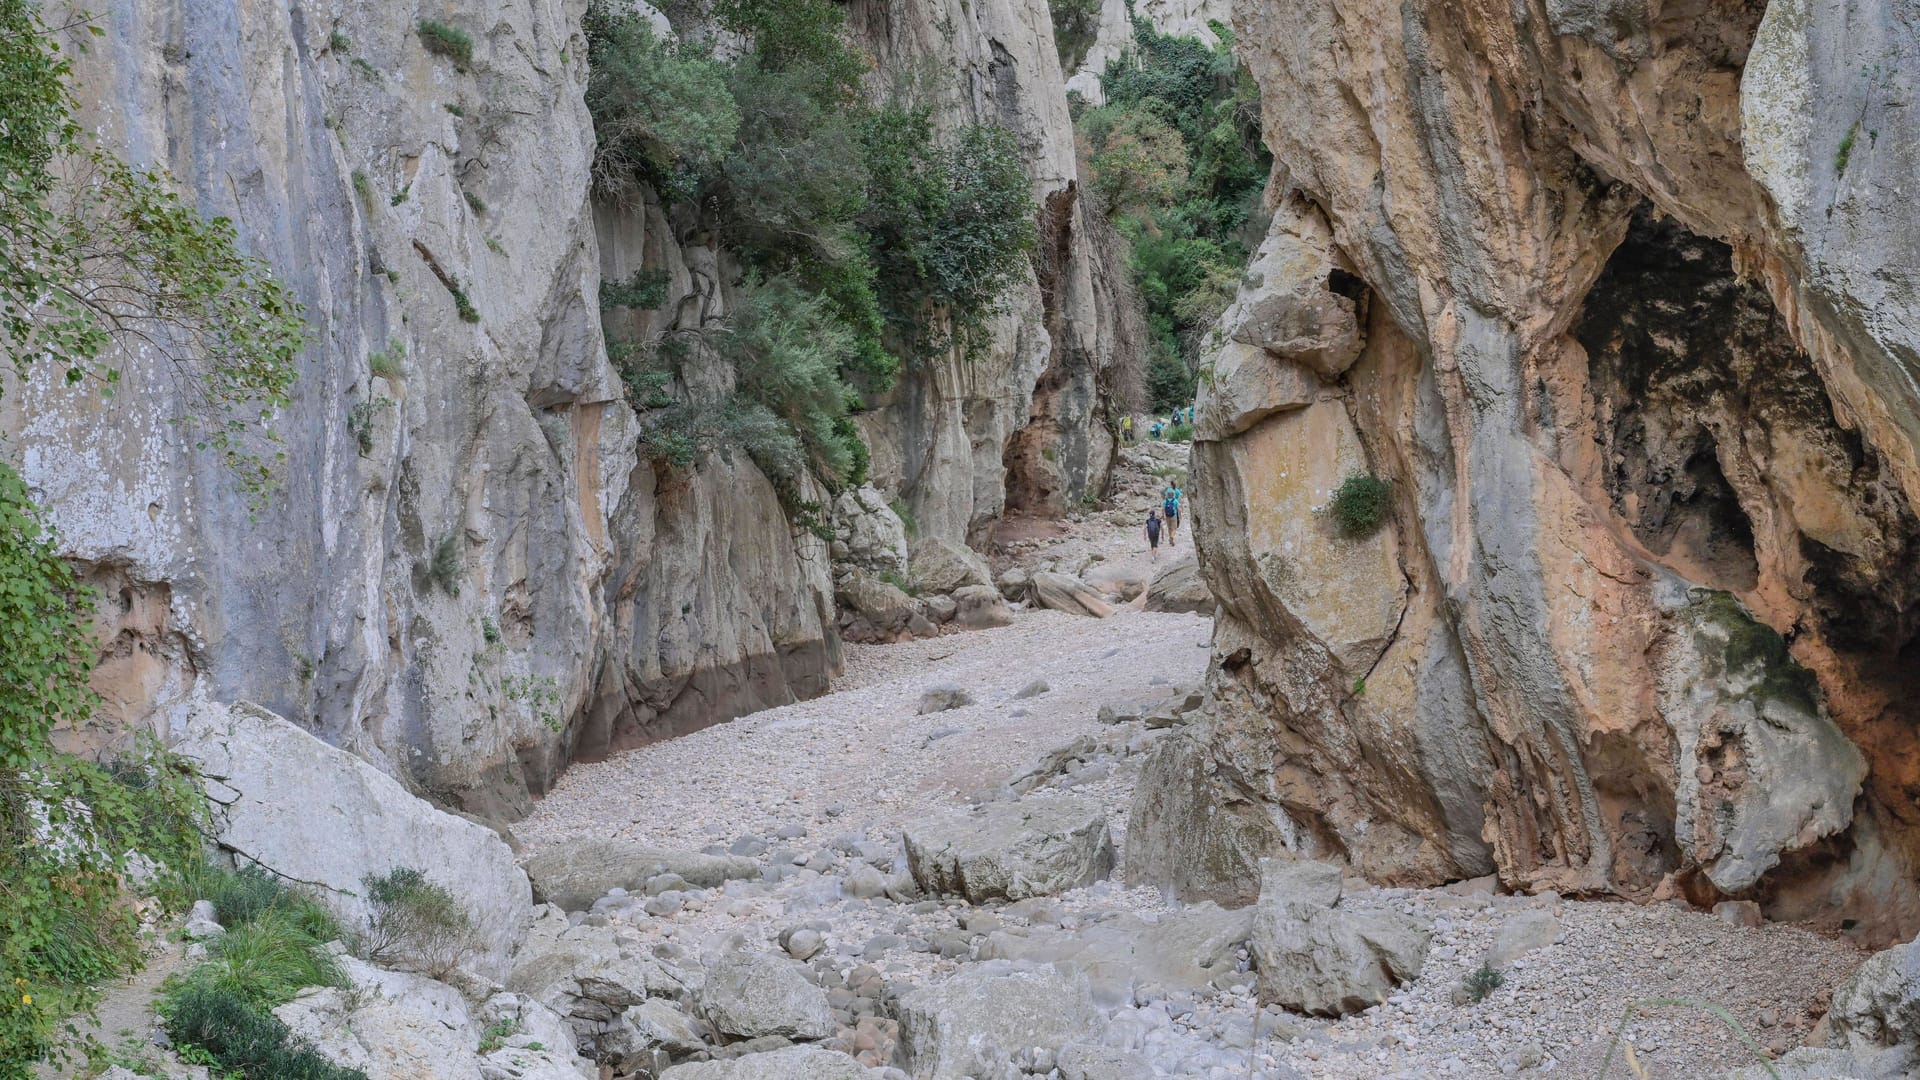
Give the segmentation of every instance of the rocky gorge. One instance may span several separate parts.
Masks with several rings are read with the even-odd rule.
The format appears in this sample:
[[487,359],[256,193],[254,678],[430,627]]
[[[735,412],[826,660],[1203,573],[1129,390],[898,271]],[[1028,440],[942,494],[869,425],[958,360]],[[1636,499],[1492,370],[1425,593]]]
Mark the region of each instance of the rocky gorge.
[[[937,304],[884,313],[897,375],[833,382],[821,414],[775,414],[812,457],[786,472],[736,405],[761,378],[739,350],[817,330],[916,262],[884,263],[867,287],[833,276],[851,241],[753,215],[741,191],[832,199],[783,172],[760,189],[654,163],[611,173],[593,79],[605,4],[494,0],[431,11],[188,0],[67,27],[77,122],[126,161],[160,170],[298,297],[309,336],[291,393],[256,446],[276,464],[264,503],[184,427],[200,391],[163,347],[124,347],[109,396],[44,364],[0,367],[0,462],[19,472],[95,604],[92,719],[56,732],[62,749],[105,761],[149,732],[194,770],[216,863],[261,871],[338,919],[334,978],[281,995],[270,1017],[327,1067],[360,1077],[956,1078],[1584,1076],[1901,1077],[1920,1067],[1920,844],[1913,789],[1920,342],[1912,184],[1918,9],[1907,1],[1463,4],[1361,0],[851,0],[820,5],[862,98],[889,104],[850,136],[868,154],[916,117],[967,191],[966,138],[1005,136],[1030,246],[971,322]],[[1244,221],[1246,266],[1170,300],[1158,250],[1202,251],[1179,213],[1133,214],[1128,192],[1217,167],[1180,141],[1183,113],[1091,121],[1129,70],[1179,101],[1178,74],[1213,87],[1206,138],[1233,145],[1251,124],[1273,167]],[[771,42],[812,40],[747,0],[616,7],[692,86],[716,69],[782,104],[738,129],[786,139],[802,113]],[[252,931],[208,890],[182,919],[132,888],[157,974],[184,978]],[[108,999],[131,1036],[88,1074],[204,1075],[150,986]],[[456,960],[370,947],[401,881],[426,881],[462,913]],[[1146,437],[1141,381],[1176,354],[1193,351],[1191,444]],[[1166,487],[1188,488],[1182,529],[1149,556],[1141,524]],[[1150,66],[1149,41],[1198,41],[1184,68]],[[756,307],[792,280],[817,290],[788,309]],[[857,448],[857,464],[826,469],[818,444]]]

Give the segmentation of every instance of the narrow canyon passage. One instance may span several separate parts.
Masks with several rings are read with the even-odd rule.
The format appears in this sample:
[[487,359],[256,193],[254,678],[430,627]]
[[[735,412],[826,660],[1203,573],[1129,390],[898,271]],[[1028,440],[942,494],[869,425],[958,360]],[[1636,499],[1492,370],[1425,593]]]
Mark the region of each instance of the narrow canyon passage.
[[[1251,920],[1251,913],[1177,904],[1152,886],[1127,886],[1128,818],[1142,764],[1157,742],[1182,735],[1178,718],[1142,719],[1159,702],[1199,686],[1209,655],[1210,619],[1123,609],[1103,621],[1048,611],[1020,612],[1012,626],[891,645],[849,646],[847,672],[828,695],[573,768],[515,831],[530,869],[601,837],[751,860],[751,875],[700,889],[667,874],[641,891],[578,904],[572,922],[612,927],[639,953],[694,967],[732,948],[795,956],[831,995],[857,1054],[884,1063],[901,1036],[881,1002],[978,974],[1007,979],[1054,964],[1087,979],[1097,1012],[1084,1038],[1138,1053],[1168,1077],[1364,1078],[1504,1075],[1593,1076],[1629,1000],[1683,996],[1726,1007],[1763,1043],[1799,1044],[1829,993],[1863,958],[1853,946],[1786,925],[1743,928],[1691,908],[1499,895],[1489,880],[1433,890],[1377,889],[1351,878],[1342,908],[1410,913],[1434,928],[1423,972],[1376,1009],[1333,1022],[1270,1007],[1256,1018],[1244,928],[1222,953],[1222,968],[1190,984],[1160,985],[1168,961],[1150,958],[1140,935],[1213,916]],[[1097,809],[1118,848],[1117,866],[1092,885],[1020,902],[925,899],[914,887],[903,835],[949,814],[982,825],[997,807],[1031,812],[1082,799]],[[1722,1024],[1702,1009],[1662,1008],[1627,1028],[1637,1059],[1662,1076],[1705,1076],[1756,1063]],[[1463,979],[1491,955],[1506,981],[1479,1004],[1460,1000]],[[1140,548],[1131,529],[1113,525],[1106,545],[1121,553]],[[1189,968],[1203,947],[1185,940]]]

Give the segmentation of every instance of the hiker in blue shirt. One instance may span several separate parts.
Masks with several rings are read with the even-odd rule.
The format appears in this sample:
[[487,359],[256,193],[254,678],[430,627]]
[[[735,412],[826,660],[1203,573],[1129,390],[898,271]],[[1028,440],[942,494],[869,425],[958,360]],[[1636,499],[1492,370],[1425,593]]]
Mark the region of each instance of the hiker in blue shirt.
[[1175,484],[1170,483],[1163,492],[1162,511],[1167,524],[1169,547],[1177,545],[1177,532],[1180,516],[1182,492]]

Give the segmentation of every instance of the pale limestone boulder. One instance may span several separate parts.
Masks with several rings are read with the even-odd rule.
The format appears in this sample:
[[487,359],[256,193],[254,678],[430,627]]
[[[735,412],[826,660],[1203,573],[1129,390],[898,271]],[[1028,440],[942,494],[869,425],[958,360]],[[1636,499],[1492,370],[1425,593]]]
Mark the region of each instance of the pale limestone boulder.
[[1159,886],[1185,902],[1210,901],[1235,908],[1252,904],[1260,895],[1261,863],[1266,857],[1286,854],[1290,840],[1259,800],[1217,787],[1213,745],[1218,741],[1212,724],[1204,724],[1171,733],[1154,745],[1143,768],[1130,806],[1125,869],[1128,884]]
[[1157,612],[1211,614],[1215,605],[1214,597],[1207,587],[1195,558],[1183,556],[1163,564],[1154,572],[1146,588],[1145,610]]
[[809,1047],[794,1047],[773,1051],[749,1054],[727,1060],[680,1064],[661,1073],[661,1080],[867,1080],[880,1075],[878,1070],[869,1070],[844,1053]]
[[918,613],[914,600],[898,587],[864,571],[854,570],[842,575],[835,587],[836,602],[852,621],[844,630],[845,638],[855,641],[891,641],[911,633],[909,627]]
[[242,702],[229,707],[208,703],[195,711],[174,751],[197,763],[213,812],[213,838],[241,864],[256,863],[285,878],[319,888],[347,927],[364,926],[371,911],[365,899],[364,878],[410,867],[449,891],[474,921],[479,951],[467,965],[488,977],[501,977],[533,911],[528,880],[499,834],[476,822],[439,811],[369,763],[325,743],[257,705]]
[[1031,575],[1031,587],[1034,603],[1040,607],[1099,618],[1106,618],[1114,614],[1114,608],[1091,587],[1077,577],[1056,572],[1042,571]]
[[836,537],[846,548],[845,562],[873,573],[890,573],[904,576],[908,567],[908,543],[904,524],[879,491],[868,485],[840,492],[833,504]]
[[1272,860],[1266,868],[1253,927],[1252,944],[1261,1001],[1312,1014],[1338,1016],[1361,1011],[1384,1002],[1397,986],[1420,975],[1431,934],[1420,920],[1391,911],[1351,911],[1338,906],[1341,889],[1339,868],[1308,860]]
[[725,1035],[740,1039],[777,1036],[794,1040],[816,1040],[831,1037],[838,1028],[825,991],[807,978],[801,965],[779,954],[738,951],[728,953],[707,967],[705,983],[699,997],[701,1013],[713,1028]]
[[1920,1066],[1920,945],[1909,943],[1883,950],[1868,958],[1855,974],[1833,992],[1827,1018],[1828,1046],[1868,1059],[1890,1076],[1894,1066],[1909,1070]]
[[568,911],[586,910],[617,886],[635,894],[642,892],[648,879],[663,874],[675,874],[691,885],[702,888],[717,887],[730,880],[755,879],[761,874],[758,864],[750,858],[663,849],[625,840],[584,838],[560,842],[528,860],[525,866],[535,901],[554,904]]
[[953,622],[967,629],[985,629],[1009,625],[1013,622],[1013,612],[1000,590],[990,586],[968,585],[958,589],[951,595],[956,607]]
[[910,573],[912,582],[923,593],[950,594],[960,588],[968,586],[990,586],[994,583],[991,569],[980,555],[964,545],[933,536],[917,540],[911,548]]
[[1558,918],[1549,911],[1535,909],[1521,912],[1506,919],[1497,929],[1484,958],[1484,963],[1497,970],[1506,968],[1516,960],[1532,952],[1550,947],[1559,939],[1561,928]]
[[1054,798],[990,804],[980,812],[934,816],[908,824],[904,836],[909,869],[918,887],[932,895],[960,895],[977,904],[992,899],[1017,900],[1059,893],[1104,879],[1114,866],[1115,854],[1103,811],[1096,803],[1076,798]]
[[1056,1050],[1072,1040],[1093,1036],[1100,1017],[1083,982],[1047,969],[1027,970],[1001,960],[967,966],[944,982],[919,987],[899,997],[895,1012],[900,1021],[900,1043],[910,1074],[918,1080],[952,1080],[994,1074],[1018,1052],[1035,1047]]

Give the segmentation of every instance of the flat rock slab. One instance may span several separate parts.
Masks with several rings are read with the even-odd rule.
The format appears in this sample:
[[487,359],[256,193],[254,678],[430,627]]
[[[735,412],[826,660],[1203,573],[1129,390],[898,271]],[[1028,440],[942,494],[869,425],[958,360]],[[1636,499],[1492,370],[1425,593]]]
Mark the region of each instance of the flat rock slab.
[[940,816],[906,827],[905,844],[910,872],[921,889],[932,895],[959,895],[976,904],[999,898],[1012,901],[1055,894],[1103,880],[1113,869],[1116,854],[1101,806],[1084,799],[1062,798],[991,804],[981,813]]
[[1551,946],[1558,941],[1561,931],[1559,920],[1550,912],[1541,910],[1532,910],[1522,912],[1506,920],[1495,932],[1493,941],[1486,954],[1484,963],[1495,969],[1505,969],[1516,960],[1530,952]]
[[1212,614],[1216,602],[1202,579],[1194,557],[1185,557],[1163,565],[1155,573],[1147,586],[1144,607],[1146,611],[1204,614]]
[[669,1068],[661,1074],[661,1080],[865,1080],[880,1074],[861,1065],[846,1054],[812,1047],[795,1047],[769,1052],[749,1054],[730,1060],[688,1063]]
[[1033,1047],[1056,1051],[1068,1042],[1093,1036],[1100,1018],[1084,982],[1047,969],[1027,969],[998,960],[970,966],[945,982],[912,990],[898,1000],[896,1009],[908,1073],[917,1080],[960,1080],[967,1077],[998,1076],[1014,1054]]
[[212,807],[214,838],[243,864],[253,861],[286,878],[325,889],[344,926],[364,926],[370,911],[364,898],[364,878],[410,867],[451,892],[476,925],[481,951],[470,963],[478,973],[497,978],[503,973],[532,913],[528,882],[502,837],[486,826],[439,810],[406,790],[396,780],[349,752],[331,746],[260,706],[240,701],[229,708],[209,703],[195,710],[175,751],[196,762]]
[[703,888],[717,887],[729,880],[759,878],[761,869],[753,859],[737,856],[718,856],[657,848],[622,840],[588,839],[566,842],[529,860],[525,867],[536,901],[554,904],[570,911],[585,910],[615,887],[642,894],[649,879],[662,874],[675,874],[691,885]]

